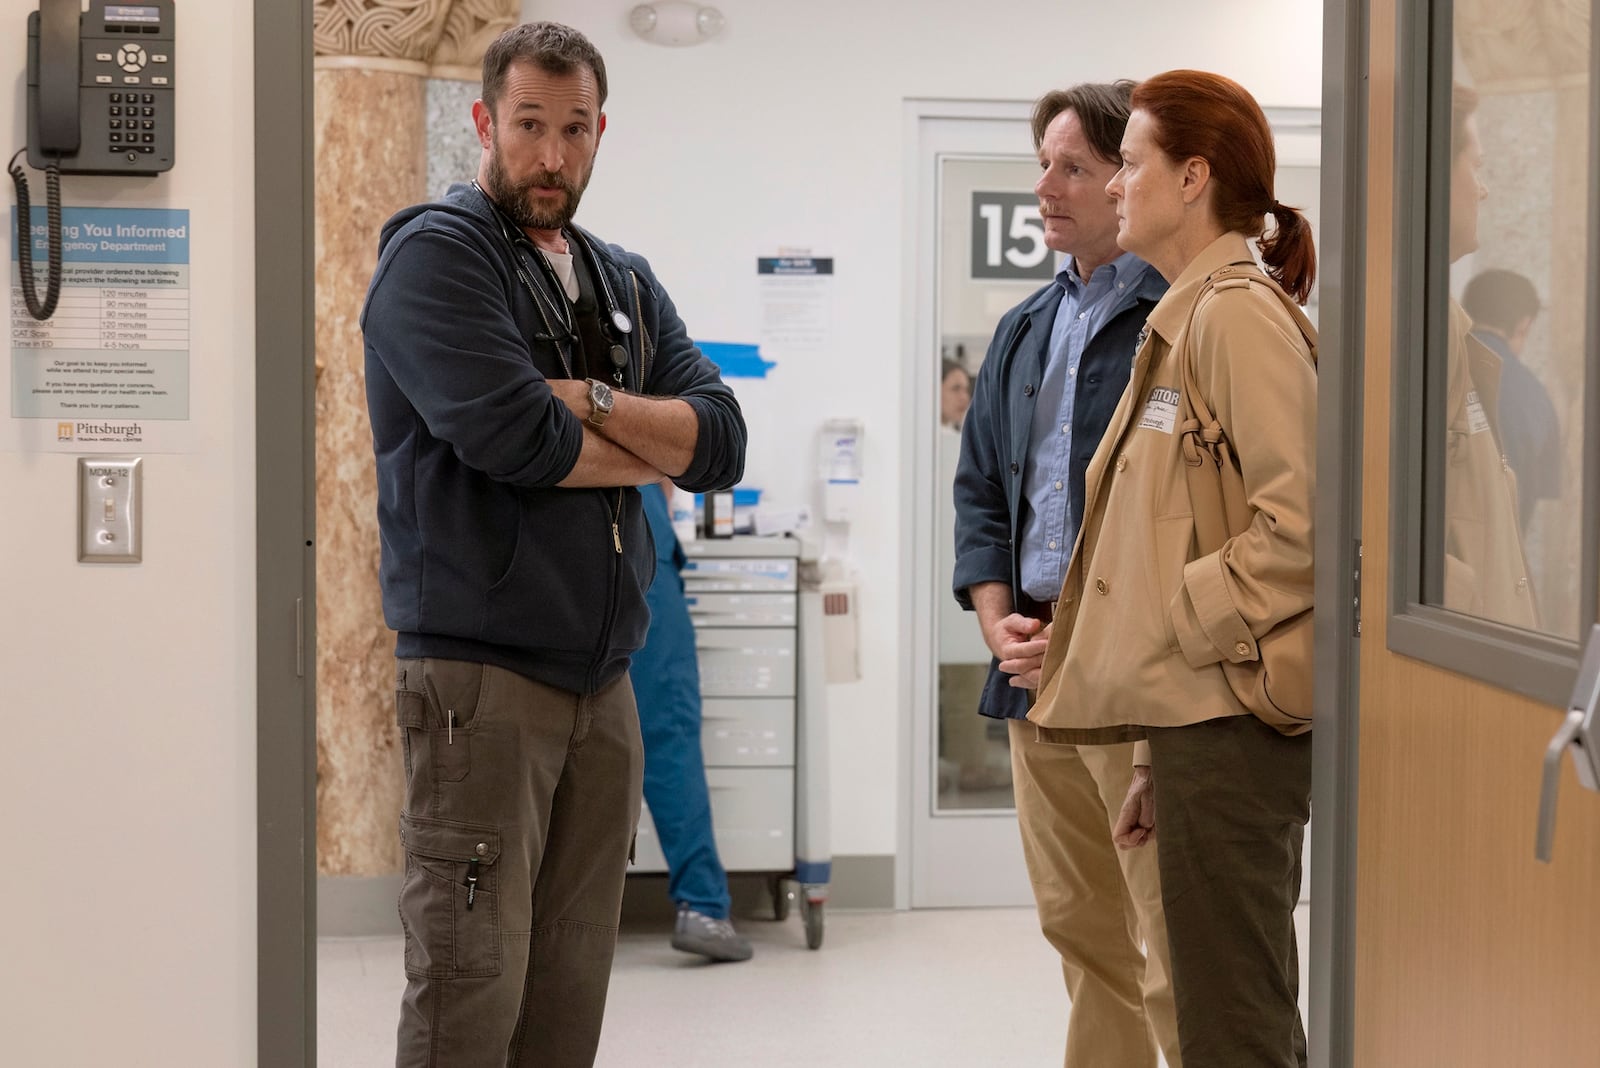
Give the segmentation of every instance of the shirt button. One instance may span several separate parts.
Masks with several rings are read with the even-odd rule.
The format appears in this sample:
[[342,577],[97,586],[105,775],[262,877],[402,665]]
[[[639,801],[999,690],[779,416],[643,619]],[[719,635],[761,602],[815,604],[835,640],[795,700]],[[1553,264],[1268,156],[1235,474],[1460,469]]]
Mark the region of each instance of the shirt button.
[[1102,578],[1098,578],[1095,583],[1096,592],[1102,595],[1107,595],[1109,592],[1109,584]]
[[1080,312],[1077,317],[1080,321],[1087,317],[1087,312]]
[[1048,549],[1055,550],[1057,547],[1057,543],[1054,539],[1048,542]]
[[1525,576],[1518,579],[1516,585],[1516,591],[1520,594],[1526,592],[1529,586],[1529,581]]
[[1069,434],[1071,425],[1070,423],[1064,423],[1061,428],[1063,434]]
[[1069,369],[1069,377],[1075,377],[1077,373],[1078,368],[1074,367]]
[[1016,462],[1010,462],[1009,469],[1012,474],[1017,474],[1019,471],[1019,464]]
[[1236,654],[1241,657],[1246,657],[1250,655],[1251,649],[1249,644],[1243,641],[1236,643],[1235,650]]
[[1035,391],[1034,386],[1030,384],[1026,384],[1023,388],[1023,392],[1025,396],[1031,397]]
[[1054,484],[1054,489],[1059,491],[1063,489],[1063,481],[1057,480]]
[[1116,462],[1115,467],[1118,472],[1122,472],[1126,469],[1128,462],[1125,455],[1120,455]]

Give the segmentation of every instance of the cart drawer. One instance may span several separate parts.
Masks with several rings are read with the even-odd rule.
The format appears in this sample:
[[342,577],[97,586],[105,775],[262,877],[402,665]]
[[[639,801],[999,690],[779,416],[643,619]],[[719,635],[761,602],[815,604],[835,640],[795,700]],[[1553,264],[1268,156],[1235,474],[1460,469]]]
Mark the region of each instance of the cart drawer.
[[697,558],[690,556],[681,572],[687,593],[692,595],[709,592],[792,592],[797,590],[798,562],[792,558]]
[[[716,846],[725,871],[789,872],[794,868],[794,776],[791,768],[707,768]],[[641,811],[632,872],[654,873],[668,870],[647,805]]]
[[707,628],[698,630],[695,635],[702,696],[707,697],[793,697],[796,692],[796,632],[791,628]]
[[787,698],[714,698],[703,701],[702,747],[706,766],[784,766],[794,764],[795,742],[795,701]]
[[791,593],[689,593],[686,598],[691,617],[696,627],[794,627],[797,615],[796,596]]
[[794,866],[794,773],[792,768],[709,768],[706,776],[711,793],[715,838],[724,868],[729,871],[791,871]]

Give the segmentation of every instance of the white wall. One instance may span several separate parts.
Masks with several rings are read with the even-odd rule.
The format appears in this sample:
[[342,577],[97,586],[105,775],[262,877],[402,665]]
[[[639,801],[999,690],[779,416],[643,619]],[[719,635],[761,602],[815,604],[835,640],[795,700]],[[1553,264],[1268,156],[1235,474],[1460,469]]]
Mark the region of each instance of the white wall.
[[[146,454],[143,564],[86,566],[76,562],[74,455],[0,452],[0,671],[5,738],[0,747],[0,989],[4,1003],[0,1061],[14,1065],[247,1065],[255,1058],[254,358],[252,10],[248,3],[178,3],[176,168],[159,179],[63,178],[66,205],[187,208],[192,215],[191,376],[194,450],[184,455]],[[8,131],[4,156],[24,144],[24,20],[33,0],[0,0],[0,114]],[[0,240],[8,291],[12,233]],[[42,176],[34,174],[34,204],[44,204]]]
[[1182,65],[1217,70],[1242,81],[1266,106],[1319,106],[1321,5],[1303,0],[1237,0],[1199,5],[1185,0],[1135,0],[1103,5],[1057,0],[805,0],[717,0],[728,22],[719,40],[685,49],[642,42],[626,25],[631,0],[527,0],[524,16],[568,22],[587,33],[606,57],[610,78],[609,125],[579,221],[650,258],[697,338],[758,341],[759,319],[753,260],[778,245],[807,245],[838,257],[833,352],[809,365],[781,365],[766,382],[735,381],[753,429],[748,481],[791,501],[809,493],[812,433],[823,418],[839,415],[864,419],[867,495],[853,546],[860,572],[864,678],[832,692],[833,851],[837,854],[888,854],[896,851],[898,815],[909,788],[901,781],[899,666],[910,650],[900,634],[901,554],[911,535],[901,515],[901,434],[912,400],[901,395],[908,339],[902,333],[904,99],[911,97],[1031,100],[1046,89],[1079,81],[1139,77]]

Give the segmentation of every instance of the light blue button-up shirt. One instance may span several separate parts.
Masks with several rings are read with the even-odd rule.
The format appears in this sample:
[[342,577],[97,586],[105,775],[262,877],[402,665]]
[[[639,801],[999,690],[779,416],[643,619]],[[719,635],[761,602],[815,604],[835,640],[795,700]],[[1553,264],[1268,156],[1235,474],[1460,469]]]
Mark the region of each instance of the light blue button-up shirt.
[[1023,492],[1030,508],[1023,525],[1020,550],[1020,573],[1023,592],[1038,602],[1049,603],[1058,597],[1082,517],[1074,515],[1068,489],[1077,375],[1084,349],[1101,329],[1136,300],[1149,265],[1128,252],[1095,270],[1087,283],[1078,276],[1073,258],[1065,258],[1055,280],[1064,291],[1052,328],[1048,360],[1035,403]]

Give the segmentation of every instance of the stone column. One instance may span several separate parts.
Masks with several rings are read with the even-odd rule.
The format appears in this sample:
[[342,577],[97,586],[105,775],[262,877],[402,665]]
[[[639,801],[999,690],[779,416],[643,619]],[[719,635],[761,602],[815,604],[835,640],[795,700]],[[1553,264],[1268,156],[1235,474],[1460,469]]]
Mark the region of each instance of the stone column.
[[394,886],[403,865],[396,832],[403,782],[393,698],[393,635],[383,623],[379,591],[375,472],[366,406],[359,312],[376,262],[379,228],[395,211],[430,198],[426,183],[428,151],[427,86],[431,75],[477,80],[483,47],[516,18],[517,0],[316,0],[314,93],[316,240],[317,679],[318,818],[316,842],[323,932],[350,933],[397,925],[393,914]]

